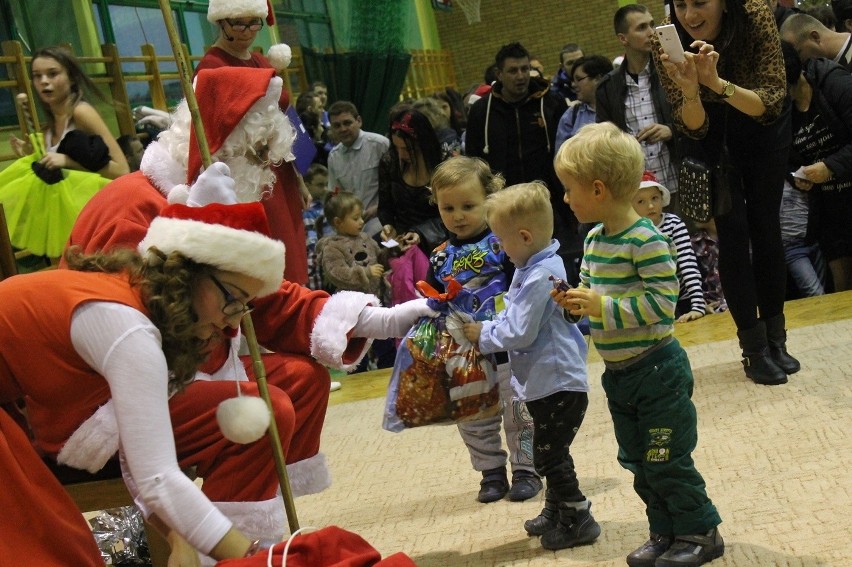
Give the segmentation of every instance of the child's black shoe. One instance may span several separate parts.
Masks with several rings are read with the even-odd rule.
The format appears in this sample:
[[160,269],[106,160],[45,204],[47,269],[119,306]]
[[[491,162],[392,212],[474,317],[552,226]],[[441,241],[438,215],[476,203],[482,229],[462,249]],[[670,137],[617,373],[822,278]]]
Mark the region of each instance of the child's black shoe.
[[524,501],[535,497],[541,490],[543,486],[541,479],[535,473],[525,470],[513,471],[512,478],[512,484],[508,494],[509,500],[514,501]]
[[509,491],[509,486],[506,467],[500,467],[498,468],[482,471],[483,478],[480,484],[481,486],[477,498],[480,503],[490,503],[503,499]]
[[672,543],[672,537],[664,536],[651,532],[649,539],[641,546],[629,554],[626,559],[627,565],[631,567],[655,567],[656,559],[668,550]]
[[557,495],[549,488],[545,494],[545,500],[544,507],[538,516],[535,518],[525,521],[524,528],[529,536],[541,536],[558,526],[558,504]]
[[597,539],[601,532],[600,525],[595,521],[590,512],[591,502],[587,499],[581,502],[559,502],[559,518],[557,527],[544,534],[541,539],[542,548],[550,550],[558,550],[591,543]]
[[655,567],[696,567],[709,562],[716,558],[721,557],[724,553],[724,542],[717,528],[714,528],[704,535],[693,535],[675,536],[675,540],[669,549],[656,560]]

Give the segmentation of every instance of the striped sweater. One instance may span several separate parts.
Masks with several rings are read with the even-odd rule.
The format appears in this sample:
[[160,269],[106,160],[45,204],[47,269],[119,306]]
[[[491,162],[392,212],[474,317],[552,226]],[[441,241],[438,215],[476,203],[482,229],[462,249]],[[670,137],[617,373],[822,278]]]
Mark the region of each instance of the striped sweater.
[[674,312],[678,296],[678,282],[674,257],[675,248],[672,242],[655,228],[650,220],[643,217],[626,230],[611,236],[603,234],[603,224],[596,225],[587,236],[580,274],[581,286],[589,288],[601,295],[601,317],[590,317],[590,334],[601,357],[608,362],[622,362],[638,356],[673,333]]
[[677,215],[670,213],[663,213],[661,224],[657,226],[658,230],[672,240],[676,248],[676,263],[677,275],[680,286],[680,298],[688,301],[690,305],[690,310],[705,314],[706,310],[706,303],[702,288],[701,273],[699,269],[695,252],[692,246],[690,235],[685,224]]

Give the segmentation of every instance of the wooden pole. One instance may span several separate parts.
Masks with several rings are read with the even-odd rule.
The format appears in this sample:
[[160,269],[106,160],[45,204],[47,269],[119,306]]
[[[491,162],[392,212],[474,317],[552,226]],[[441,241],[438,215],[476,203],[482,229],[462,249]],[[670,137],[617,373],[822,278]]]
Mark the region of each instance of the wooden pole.
[[[259,392],[270,412],[269,438],[271,443],[289,527],[292,534],[299,528],[292,491],[289,481],[284,454],[275,420],[267,383],[266,375],[250,314],[245,314],[242,321],[242,326],[249,348]],[[198,143],[203,166],[208,167],[213,162],[190,77],[192,76],[187,59],[183,55],[183,50],[173,20],[169,0],[158,0],[177,65],[183,91],[191,116],[194,129]]]

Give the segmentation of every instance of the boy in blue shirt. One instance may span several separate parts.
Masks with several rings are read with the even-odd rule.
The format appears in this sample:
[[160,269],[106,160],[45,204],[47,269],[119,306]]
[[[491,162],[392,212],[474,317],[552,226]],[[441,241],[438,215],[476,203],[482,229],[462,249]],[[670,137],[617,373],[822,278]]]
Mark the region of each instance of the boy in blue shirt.
[[583,420],[588,403],[588,383],[586,365],[587,345],[580,331],[562,315],[562,311],[549,297],[554,278],[566,279],[564,264],[557,254],[559,243],[553,239],[553,215],[547,187],[538,182],[515,185],[488,196],[484,206],[489,227],[515,268],[509,289],[504,297],[505,307],[493,320],[465,324],[465,336],[485,354],[508,351],[511,374],[510,385],[515,396],[525,404],[533,420],[533,461],[537,474],[546,479],[545,505],[540,515],[523,525],[530,535],[541,535],[541,545],[546,549],[554,550],[592,543],[602,532],[590,512],[590,502],[580,490],[569,448]]

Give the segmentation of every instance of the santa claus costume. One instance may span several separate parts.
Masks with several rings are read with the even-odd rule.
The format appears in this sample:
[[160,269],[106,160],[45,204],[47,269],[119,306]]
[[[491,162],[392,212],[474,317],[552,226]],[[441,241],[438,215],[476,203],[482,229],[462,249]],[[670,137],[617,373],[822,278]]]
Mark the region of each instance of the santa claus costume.
[[[209,0],[207,20],[221,28],[219,37],[197,64],[195,72],[228,66],[234,67],[283,70],[290,64],[292,50],[285,44],[276,44],[268,50],[268,57],[251,49],[257,30],[231,31],[230,36],[226,30],[229,20],[258,19],[270,26],[274,25],[274,14],[267,0]],[[274,168],[276,179],[274,187],[261,201],[266,210],[273,236],[284,242],[287,250],[285,278],[292,282],[307,285],[308,279],[306,236],[301,215],[305,205],[299,177],[294,165],[294,156],[289,156]],[[290,104],[289,92],[283,88],[279,101],[279,107],[285,112]]]
[[[330,475],[320,449],[320,437],[328,401],[330,377],[326,366],[352,371],[370,346],[370,339],[404,335],[416,318],[429,312],[424,305],[413,301],[390,310],[376,307],[380,302],[372,295],[350,292],[328,295],[285,280],[276,292],[257,301],[253,319],[259,344],[274,352],[263,356],[268,382],[285,392],[290,401],[295,417],[292,436],[284,446],[289,476],[295,496],[319,492],[330,484]],[[118,178],[98,193],[81,212],[68,243],[92,252],[120,247],[135,248],[146,234],[149,224],[170,201],[188,201],[188,179],[194,179],[202,162],[192,139],[189,111],[184,100],[175,111],[171,126],[149,145],[143,157],[140,171]],[[195,90],[212,155],[231,167],[231,173],[242,181],[235,183],[242,200],[257,200],[257,178],[243,156],[247,147],[259,142],[268,146],[270,155],[285,154],[293,137],[281,136],[283,115],[276,103],[283,83],[271,70],[247,69],[225,67],[201,72],[196,79]],[[211,342],[210,353],[198,376],[203,380],[229,379],[237,371],[253,376],[251,361],[244,355],[238,369],[229,359],[237,347],[234,340],[224,336]],[[209,168],[194,182],[192,190],[203,190],[206,185],[215,185],[218,168]],[[180,422],[189,409],[176,397],[169,405],[174,420]],[[191,383],[185,393],[191,394],[197,386]],[[227,106],[215,103],[222,100],[234,101]]]
[[35,451],[30,440],[21,428],[4,410],[0,409],[0,478],[3,478],[4,487],[0,494],[0,505],[5,512],[0,517],[0,557],[4,565],[37,565],[41,567],[62,567],[70,565],[77,567],[102,567],[104,563],[89,527],[73,501]]
[[[241,445],[224,438],[215,416],[220,403],[241,393],[257,397],[257,386],[247,381],[193,381],[191,392],[175,379],[177,352],[198,353],[214,327],[236,336],[243,311],[221,315],[235,299],[225,294],[224,301],[206,281],[219,282],[213,277],[192,276],[189,283],[165,283],[172,264],[211,266],[236,291],[245,280],[245,301],[276,292],[283,277],[283,244],[270,238],[263,208],[259,203],[195,206],[171,205],[153,222],[139,247],[147,261],[136,276],[128,276],[127,264],[111,272],[60,270],[18,276],[0,282],[4,308],[0,317],[0,403],[24,397],[36,446],[46,455],[66,464],[96,472],[119,448],[126,485],[146,518],[154,515],[203,554],[209,554],[233,527],[248,538],[281,539],[287,523],[267,438]],[[286,394],[271,385],[270,396],[280,439],[287,446],[293,433],[294,411]],[[176,312],[165,307],[166,301],[183,301],[192,307],[191,342],[181,338],[172,321]],[[201,490],[181,470],[193,466],[204,480]],[[185,408],[184,412],[172,412],[174,403]]]

